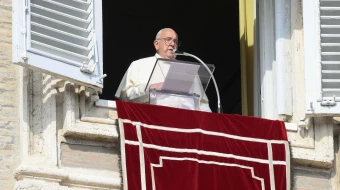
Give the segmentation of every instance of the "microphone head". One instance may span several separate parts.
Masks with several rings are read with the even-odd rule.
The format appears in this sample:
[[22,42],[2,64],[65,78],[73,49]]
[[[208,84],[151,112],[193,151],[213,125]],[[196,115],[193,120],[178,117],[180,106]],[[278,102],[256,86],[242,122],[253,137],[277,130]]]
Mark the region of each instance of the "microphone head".
[[173,49],[173,54],[178,55],[183,55],[185,53],[176,49]]

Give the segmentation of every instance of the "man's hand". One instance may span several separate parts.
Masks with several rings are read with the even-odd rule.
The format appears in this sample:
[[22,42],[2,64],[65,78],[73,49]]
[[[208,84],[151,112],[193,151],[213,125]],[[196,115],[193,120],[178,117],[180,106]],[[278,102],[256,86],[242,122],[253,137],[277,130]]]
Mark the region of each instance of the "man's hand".
[[157,90],[161,90],[162,86],[163,86],[163,82],[158,82],[160,83],[156,83],[149,85],[151,86],[149,87]]

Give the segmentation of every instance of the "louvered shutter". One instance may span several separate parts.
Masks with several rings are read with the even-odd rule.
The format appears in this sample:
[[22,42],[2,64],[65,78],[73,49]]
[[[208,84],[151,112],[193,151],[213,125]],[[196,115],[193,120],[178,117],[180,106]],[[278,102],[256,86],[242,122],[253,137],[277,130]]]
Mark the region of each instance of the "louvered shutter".
[[35,69],[41,70],[50,74],[59,76],[68,80],[98,89],[103,88],[102,79],[102,66],[103,62],[102,39],[102,9],[101,0],[26,0],[18,2],[13,2],[13,23],[13,37],[14,53],[13,58],[15,63]]
[[304,41],[305,57],[305,73],[306,95],[306,110],[307,114],[338,115],[340,115],[340,1],[328,0],[304,0],[303,3]]

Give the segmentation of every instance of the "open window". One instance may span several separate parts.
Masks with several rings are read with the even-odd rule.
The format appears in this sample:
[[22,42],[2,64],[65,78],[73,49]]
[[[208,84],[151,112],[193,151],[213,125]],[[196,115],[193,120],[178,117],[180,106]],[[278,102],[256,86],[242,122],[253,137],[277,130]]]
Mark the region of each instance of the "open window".
[[[221,101],[224,113],[238,114],[242,114],[241,105],[241,84],[239,36],[239,6],[238,1],[198,2],[193,5],[190,1],[184,1],[176,0],[169,2],[162,2],[155,0],[148,1],[128,0],[126,1],[103,1],[104,51],[104,72],[109,75],[104,79],[105,87],[99,98],[110,100],[114,99],[114,95],[125,73],[132,61],[155,55],[155,50],[153,44],[156,34],[160,29],[168,27],[172,28],[177,32],[182,43],[178,50],[187,52],[196,55],[206,63],[215,65],[214,76],[219,87]],[[215,113],[217,107],[216,91],[212,82],[210,82],[206,93],[209,99],[210,107]],[[176,14],[165,14],[161,16],[155,16],[154,10],[159,10],[160,7],[167,7],[166,10],[176,10]],[[190,57],[178,56],[178,60],[191,61],[195,62],[196,60]],[[228,26],[227,30],[219,25]],[[114,64],[110,63],[114,60]]]
[[102,68],[103,64],[102,31],[102,0],[26,0],[22,1],[13,1],[13,63],[41,71],[83,85],[91,87],[97,90],[103,89],[103,72]]

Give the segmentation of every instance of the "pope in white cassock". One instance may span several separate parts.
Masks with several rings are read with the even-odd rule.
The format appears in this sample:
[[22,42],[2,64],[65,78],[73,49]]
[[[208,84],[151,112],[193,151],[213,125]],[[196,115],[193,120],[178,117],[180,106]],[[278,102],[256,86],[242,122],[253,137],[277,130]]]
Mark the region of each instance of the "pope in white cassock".
[[[154,41],[154,46],[156,50],[156,54],[154,56],[141,59],[132,62],[124,76],[116,93],[115,96],[120,99],[133,102],[145,103],[149,101],[148,92],[145,92],[145,89],[151,74],[156,62],[157,58],[170,59],[175,59],[177,55],[173,54],[173,50],[177,48],[179,44],[178,39],[178,35],[173,29],[169,28],[165,28],[158,32]],[[208,99],[203,90],[202,85],[194,87],[193,92],[200,95],[199,108],[202,111],[206,111],[211,112],[209,105]],[[160,62],[158,66],[163,73],[169,71],[170,64]],[[161,90],[163,82],[159,82],[150,85],[150,88]]]

